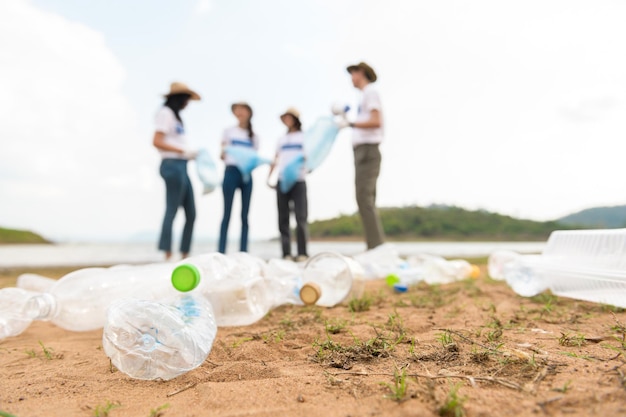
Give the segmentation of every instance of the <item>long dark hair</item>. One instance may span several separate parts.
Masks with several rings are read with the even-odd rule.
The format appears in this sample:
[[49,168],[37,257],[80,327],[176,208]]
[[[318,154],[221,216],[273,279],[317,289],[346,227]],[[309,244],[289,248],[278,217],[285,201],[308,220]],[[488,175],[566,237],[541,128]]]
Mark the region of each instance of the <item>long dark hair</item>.
[[183,123],[179,113],[186,105],[190,99],[191,95],[186,93],[179,93],[173,94],[167,96],[165,101],[164,106],[169,107],[174,113],[177,119],[178,119],[182,125]]
[[302,124],[299,118],[292,116],[294,120],[294,127],[295,131],[302,131]]

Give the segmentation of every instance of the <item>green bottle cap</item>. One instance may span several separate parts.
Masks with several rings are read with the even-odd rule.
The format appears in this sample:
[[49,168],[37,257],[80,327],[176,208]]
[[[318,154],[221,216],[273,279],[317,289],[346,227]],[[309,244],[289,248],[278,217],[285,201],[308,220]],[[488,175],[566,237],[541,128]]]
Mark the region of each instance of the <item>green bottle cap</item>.
[[396,284],[400,283],[401,280],[400,279],[396,274],[389,274],[386,278],[385,280],[387,285],[391,287],[392,287]]
[[193,265],[189,264],[181,264],[173,270],[171,279],[173,287],[182,292],[187,292],[192,290],[197,287],[200,282],[200,273],[198,269]]

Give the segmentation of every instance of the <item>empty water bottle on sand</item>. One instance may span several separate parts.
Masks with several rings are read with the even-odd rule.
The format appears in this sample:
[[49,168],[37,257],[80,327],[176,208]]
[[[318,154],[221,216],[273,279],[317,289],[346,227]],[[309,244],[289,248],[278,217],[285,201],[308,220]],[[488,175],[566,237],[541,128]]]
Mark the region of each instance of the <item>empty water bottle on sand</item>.
[[407,261],[401,258],[397,249],[393,244],[385,243],[367,251],[354,256],[354,260],[361,264],[365,272],[366,279],[379,279],[389,275],[401,272],[409,267]]
[[490,273],[495,279],[499,278],[497,265],[501,265],[501,275],[517,294],[525,296],[533,296],[549,288],[556,295],[622,307],[626,307],[626,234],[626,229],[613,229],[611,230],[586,230],[556,231],[552,233],[541,255],[526,255],[496,252],[490,255]]
[[315,304],[319,306],[330,307],[353,298],[359,298],[363,295],[364,287],[364,271],[360,264],[350,258],[331,252],[324,252],[310,258],[305,265],[302,274],[302,286],[299,293],[303,303],[308,305]]
[[389,274],[386,279],[387,284],[394,287],[397,291],[402,292],[408,290],[408,287],[416,284],[421,281],[431,284],[444,284],[466,279],[471,278],[476,278],[480,275],[480,271],[478,267],[462,259],[458,259],[448,260],[443,257],[425,254],[411,256],[407,258],[407,265],[404,269],[392,274]]
[[233,259],[218,253],[214,253],[186,259],[176,267],[172,273],[171,280],[173,287],[180,291],[204,297],[211,303],[218,327],[250,325],[264,317],[273,306],[273,297],[270,293],[265,279],[260,275],[261,266],[248,257],[240,254],[240,259],[247,260],[238,262]]
[[201,365],[209,354],[217,331],[217,326],[210,303],[205,298],[186,295],[164,302],[130,299],[125,299],[112,304],[108,310],[106,323],[103,332],[103,349],[115,367],[132,378],[148,380],[158,379],[169,380],[185,373]]
[[[171,287],[170,278],[173,265],[166,263],[159,263],[132,267],[94,268],[84,268],[68,274],[57,281],[45,292],[18,291],[7,289],[0,289],[0,317],[5,317],[3,321],[17,320],[30,323],[34,320],[50,321],[58,326],[70,331],[87,331],[102,328],[106,319],[106,310],[112,302],[124,298],[136,296],[146,299],[157,299],[176,294]],[[22,328],[18,333],[3,331],[4,336],[15,336],[26,328]],[[12,297],[11,306],[3,301]]]
[[273,297],[273,308],[285,304],[302,305],[303,303],[300,297],[300,291],[302,287],[302,274],[303,270],[294,261],[279,259],[271,259],[267,264],[265,275],[265,279],[270,293]]
[[30,273],[26,273],[19,275],[16,281],[16,287],[32,291],[39,292],[46,292],[55,284],[57,280],[43,276],[38,274]]

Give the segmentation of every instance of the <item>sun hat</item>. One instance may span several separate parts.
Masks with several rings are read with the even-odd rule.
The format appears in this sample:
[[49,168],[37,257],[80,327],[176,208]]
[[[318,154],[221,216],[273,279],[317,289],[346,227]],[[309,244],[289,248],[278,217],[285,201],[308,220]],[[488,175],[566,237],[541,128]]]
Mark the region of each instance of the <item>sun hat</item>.
[[373,68],[366,63],[364,62],[360,62],[360,63],[348,66],[346,70],[350,73],[357,70],[362,70],[364,73],[366,77],[370,82],[374,82],[377,80],[377,76]]
[[284,116],[289,115],[290,115],[299,120],[300,118],[300,113],[298,109],[294,107],[290,107],[280,116],[281,120]]
[[176,94],[186,94],[190,95],[190,100],[200,100],[201,98],[199,94],[192,90],[185,84],[181,82],[171,82],[170,89],[169,93],[163,95],[166,97]]
[[239,101],[234,103],[231,105],[231,111],[234,113],[235,108],[239,106],[242,107],[247,108],[250,113],[252,116],[253,112],[251,107],[247,102],[243,101]]

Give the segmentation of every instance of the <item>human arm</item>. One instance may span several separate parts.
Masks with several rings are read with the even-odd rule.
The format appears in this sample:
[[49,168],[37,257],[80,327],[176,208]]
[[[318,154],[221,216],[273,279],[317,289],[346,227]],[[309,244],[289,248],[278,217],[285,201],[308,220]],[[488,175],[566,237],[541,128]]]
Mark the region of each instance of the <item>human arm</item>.
[[371,110],[369,120],[349,123],[349,126],[354,128],[371,129],[380,128],[382,125],[381,120],[380,111],[376,109]]
[[185,150],[169,144],[165,140],[165,133],[160,131],[155,131],[153,139],[153,145],[158,149],[164,151],[173,152],[178,153],[182,155],[184,154]]
[[266,182],[267,185],[271,188],[276,188],[276,185],[273,185],[270,181],[272,177],[272,175],[275,169],[278,162],[278,153],[276,153],[275,157],[270,166],[270,168]]

